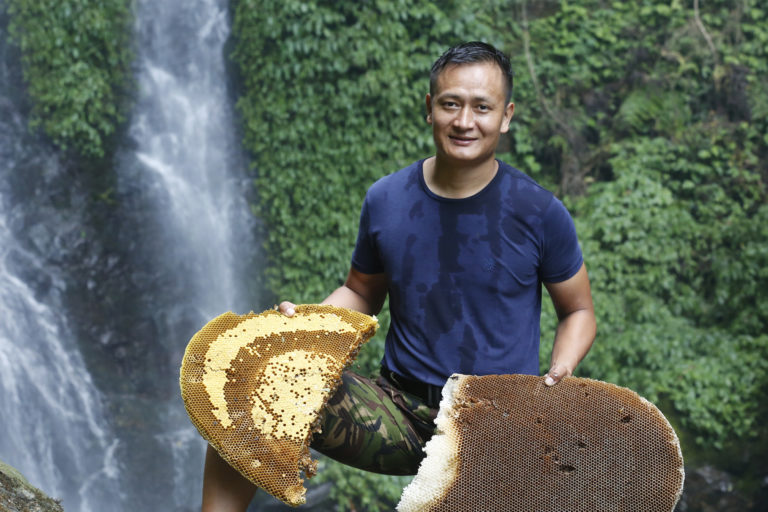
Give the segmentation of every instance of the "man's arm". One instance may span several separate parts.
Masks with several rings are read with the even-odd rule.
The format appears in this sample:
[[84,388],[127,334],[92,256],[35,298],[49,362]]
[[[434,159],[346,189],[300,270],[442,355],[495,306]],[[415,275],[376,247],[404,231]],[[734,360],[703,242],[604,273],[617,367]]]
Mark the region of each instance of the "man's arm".
[[544,283],[553,302],[558,319],[558,324],[551,359],[550,369],[546,376],[546,384],[552,386],[564,377],[570,376],[591,347],[596,333],[596,322],[589,281],[585,265],[582,265],[579,271],[572,277],[560,283]]
[[[348,276],[344,284],[331,293],[322,303],[355,310],[370,315],[375,315],[381,310],[387,293],[387,279],[386,274],[365,274],[351,267]],[[295,304],[284,300],[279,306],[280,311],[289,316],[293,316]]]
[[[203,488],[203,512],[222,512],[227,511],[240,512],[246,509],[256,490],[256,486],[225,462],[215,450],[209,446],[206,455]],[[365,274],[351,268],[345,283],[329,295],[322,303],[353,309],[366,314],[376,314],[381,310],[387,291],[387,279],[385,274]],[[295,304],[285,301],[279,305],[280,312],[291,317],[295,312]]]

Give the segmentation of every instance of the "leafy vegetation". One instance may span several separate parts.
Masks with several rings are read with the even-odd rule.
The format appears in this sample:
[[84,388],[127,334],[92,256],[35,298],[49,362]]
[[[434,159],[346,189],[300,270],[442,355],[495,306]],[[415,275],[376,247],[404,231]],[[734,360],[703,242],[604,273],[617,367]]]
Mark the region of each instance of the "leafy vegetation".
[[11,16],[10,32],[12,40],[20,46],[22,53],[23,72],[33,104],[31,127],[42,127],[45,133],[62,149],[71,149],[87,157],[104,157],[108,137],[113,134],[124,117],[123,109],[132,83],[129,67],[132,59],[130,24],[132,20],[129,1],[121,0],[8,0],[8,11]]
[[[768,337],[764,333],[768,312],[768,207],[766,201],[768,91],[767,10],[756,1],[646,2],[585,1],[485,2],[468,15],[461,5],[421,1],[363,2],[343,7],[331,2],[236,3],[237,59],[245,81],[240,107],[246,129],[244,138],[258,171],[259,215],[265,220],[269,286],[277,297],[316,302],[343,281],[355,237],[359,207],[365,188],[377,178],[430,153],[429,131],[422,121],[428,66],[446,47],[461,39],[483,39],[498,45],[511,55],[516,73],[516,115],[503,157],[561,195],[574,214],[592,279],[600,326],[595,346],[579,373],[628,386],[658,403],[680,428],[685,447],[711,458],[735,443],[754,442],[766,413],[760,397],[767,384]],[[329,464],[330,477],[351,484],[334,487],[338,502],[349,509],[386,510],[403,481],[365,485],[360,475]],[[381,349],[381,337],[363,353],[358,371],[374,371]],[[546,366],[555,319],[551,306],[542,314],[545,327],[542,366]]]
[[[529,21],[523,9],[518,7],[520,42],[514,51],[518,68],[528,68],[531,87],[521,86],[519,102],[532,111],[514,125],[515,149],[540,164],[535,168],[542,182],[556,183],[574,212],[592,279],[600,326],[595,348],[581,369],[582,373],[631,387],[654,401],[668,403],[686,431],[701,446],[723,448],[730,438],[748,439],[754,435],[765,380],[768,342],[764,332],[768,310],[765,266],[768,262],[765,117],[762,113],[766,78],[765,47],[738,44],[755,31],[766,13],[747,2],[732,10],[733,2],[707,3],[711,11],[697,11],[680,2],[631,4],[618,1],[603,9],[580,2],[578,6],[564,3],[556,13]],[[552,45],[552,33],[565,34]],[[577,25],[582,32],[577,36],[570,34]]]

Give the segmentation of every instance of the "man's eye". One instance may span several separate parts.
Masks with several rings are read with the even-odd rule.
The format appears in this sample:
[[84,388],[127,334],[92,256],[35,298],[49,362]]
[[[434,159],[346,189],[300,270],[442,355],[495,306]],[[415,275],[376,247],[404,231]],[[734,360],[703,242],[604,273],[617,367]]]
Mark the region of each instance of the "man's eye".
[[480,105],[477,107],[479,111],[485,112],[491,109],[490,108],[488,105]]

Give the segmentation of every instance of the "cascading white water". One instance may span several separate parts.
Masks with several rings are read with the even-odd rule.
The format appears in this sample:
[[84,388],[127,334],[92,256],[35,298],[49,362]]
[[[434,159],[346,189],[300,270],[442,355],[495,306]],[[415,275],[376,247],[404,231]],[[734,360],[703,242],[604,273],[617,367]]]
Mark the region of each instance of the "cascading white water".
[[[245,195],[252,185],[246,177],[245,164],[235,127],[232,101],[228,93],[225,46],[230,31],[227,0],[138,0],[136,7],[136,38],[139,99],[133,113],[129,133],[135,152],[124,168],[118,169],[121,190],[129,190],[139,182],[147,205],[157,213],[151,217],[159,229],[151,229],[152,265],[160,269],[161,281],[169,290],[161,299],[147,305],[147,314],[156,317],[175,368],[180,364],[182,351],[191,334],[189,327],[199,328],[212,317],[228,310],[244,313],[257,306],[251,302],[252,290],[246,289],[255,271],[247,266],[255,254],[254,221]],[[166,376],[170,399],[155,404],[166,411],[160,431],[155,433],[153,442],[171,449],[165,496],[159,496],[152,502],[164,510],[187,510],[199,505],[204,444],[185,414],[178,393],[178,373]]]
[[[5,177],[0,188],[0,459],[20,470],[31,482],[52,496],[62,499],[68,510],[99,512],[107,496],[120,496],[119,467],[112,455],[120,442],[113,437],[104,416],[102,397],[95,388],[79,352],[73,343],[68,320],[59,308],[58,296],[66,286],[56,269],[51,269],[36,252],[27,249],[10,228],[11,224],[20,223],[25,212],[10,207],[7,177],[16,172],[20,162],[37,161],[39,165],[56,165],[54,158],[41,147],[34,147],[34,140],[29,137],[25,117],[16,109],[16,99],[6,93],[9,77],[5,55],[5,34],[0,29],[1,60],[0,85],[0,164],[0,176]],[[38,222],[31,230],[44,229],[43,224]],[[43,291],[33,283],[46,283]]]
[[228,2],[220,0],[142,0],[136,3],[140,98],[129,133],[138,146],[136,155],[145,168],[147,181],[156,183],[167,196],[166,234],[173,243],[173,250],[166,253],[169,258],[177,260],[174,265],[190,275],[186,282],[190,299],[188,306],[199,309],[202,318],[209,318],[228,309],[243,307],[242,282],[243,274],[248,271],[237,257],[244,250],[253,252],[252,219],[242,191],[251,185],[244,180],[243,166],[227,91],[224,45],[229,35]]
[[[137,97],[125,141],[119,145],[116,169],[98,169],[114,175],[116,201],[106,206],[93,198],[106,190],[88,190],[88,179],[78,180],[78,188],[62,203],[51,206],[41,175],[55,176],[55,196],[80,169],[59,165],[50,146],[29,135],[26,115],[14,109],[19,97],[5,97],[6,69],[0,69],[0,313],[0,459],[18,468],[35,485],[62,501],[66,512],[157,510],[185,512],[200,507],[204,443],[188,420],[179,396],[178,369],[187,339],[210,318],[227,310],[244,312],[257,307],[250,284],[254,282],[255,227],[246,196],[252,185],[247,177],[229,95],[224,45],[229,33],[227,0],[141,0],[134,2]],[[1,48],[5,65],[5,34],[0,26]],[[18,75],[11,89],[23,96]],[[13,175],[17,188],[6,187],[6,176]],[[44,212],[35,211],[36,200],[47,204]],[[112,227],[111,233],[99,232],[102,223]]]
[[[100,397],[93,384],[78,352],[67,346],[70,336],[65,318],[47,304],[36,299],[33,290],[10,269],[8,264],[10,259],[33,257],[18,246],[10,235],[4,216],[0,216],[0,304],[3,320],[0,324],[0,410],[2,414],[2,434],[0,438],[0,454],[5,461],[19,469],[28,479],[51,495],[60,498],[75,511],[100,511],[98,504],[106,495],[119,493],[117,463],[111,456],[118,441],[112,438],[104,421]],[[0,212],[4,206],[0,199]],[[91,486],[98,481],[98,487]]]

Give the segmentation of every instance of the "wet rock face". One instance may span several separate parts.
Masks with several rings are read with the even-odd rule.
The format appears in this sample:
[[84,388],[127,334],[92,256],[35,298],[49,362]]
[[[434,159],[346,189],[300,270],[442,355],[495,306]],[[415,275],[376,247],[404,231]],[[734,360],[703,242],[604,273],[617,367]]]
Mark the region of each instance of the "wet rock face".
[[[147,239],[134,227],[146,224],[146,211],[130,202],[130,193],[118,194],[112,160],[84,161],[58,150],[41,133],[30,131],[28,125],[31,107],[22,76],[19,49],[6,43],[8,19],[4,9],[0,9],[0,114],[0,198],[2,218],[14,240],[5,257],[5,266],[33,291],[36,300],[72,318],[72,335],[77,341],[98,388],[111,391],[115,383],[141,382],[144,394],[159,394],[165,383],[153,380],[147,376],[171,372],[176,363],[162,344],[146,343],[138,350],[136,340],[158,339],[157,329],[144,304],[159,300],[156,293],[139,293],[137,283],[140,278],[152,282],[160,281],[159,271],[147,262],[155,248],[136,242]],[[127,384],[116,393],[135,392],[134,387]]]
[[9,226],[20,246],[9,256],[9,264],[17,275],[32,287],[38,300],[66,313],[71,322],[72,330],[97,386],[103,390],[127,393],[136,391],[134,383],[141,383],[143,394],[158,394],[163,382],[154,381],[150,376],[167,374],[172,371],[171,358],[161,343],[136,343],[136,340],[158,340],[157,328],[144,311],[144,302],[158,300],[151,292],[139,293],[134,283],[136,277],[150,267],[140,260],[147,257],[139,250],[130,250],[132,217],[122,210],[120,199],[113,194],[105,196],[112,188],[110,169],[87,168],[82,162],[61,159],[54,153],[39,153],[18,158],[7,179],[5,199],[10,211],[8,215]]
[[742,496],[735,488],[733,478],[729,473],[719,470],[712,466],[707,465],[702,467],[692,468],[686,468],[686,476],[684,492],[675,512],[739,512],[765,510],[759,504]]
[[38,489],[29,484],[23,476],[12,467],[0,462],[0,510],[11,512],[63,512],[62,506],[55,500],[47,496]]

